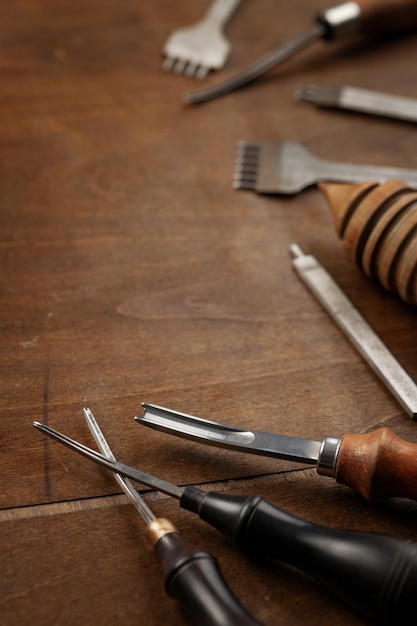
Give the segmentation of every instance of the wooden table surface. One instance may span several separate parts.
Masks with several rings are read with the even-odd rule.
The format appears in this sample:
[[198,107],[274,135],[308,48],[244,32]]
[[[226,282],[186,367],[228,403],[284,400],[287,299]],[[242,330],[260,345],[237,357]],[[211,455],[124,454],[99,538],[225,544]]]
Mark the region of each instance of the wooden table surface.
[[[360,86],[417,98],[417,37],[380,42],[320,42],[253,85],[203,105],[184,105],[181,95],[198,87],[195,80],[161,71],[161,48],[172,29],[197,21],[207,8],[209,1],[19,0],[4,3],[0,20],[1,365],[0,498],[1,559],[0,620],[2,626],[190,624],[183,610],[164,592],[160,566],[143,533],[145,526],[109,473],[35,431],[32,421],[41,421],[94,448],[82,407],[90,407],[119,459],[179,485],[193,484],[230,493],[261,494],[290,513],[330,526],[381,532],[416,539],[417,504],[402,498],[371,505],[353,491],[303,465],[222,450],[156,433],[133,422],[144,401],[230,424],[308,438],[367,432],[384,425],[408,441],[417,442],[417,427],[297,276],[288,249],[293,242],[322,263],[413,379],[417,379],[417,310],[371,281],[346,258],[324,198],[315,186],[289,198],[233,189],[234,156],[238,141],[263,142],[298,141],[323,159],[417,168],[416,126],[391,120],[319,108],[293,99],[299,82]],[[266,625],[361,625],[367,623],[308,576],[282,564],[265,564],[238,552],[228,541],[169,497],[138,486],[156,515],[169,517],[187,537],[217,557],[228,583],[252,613]],[[207,78],[204,87],[230,75],[279,43],[309,28],[316,12],[329,6],[322,0],[244,1],[226,29],[233,48],[225,70]]]

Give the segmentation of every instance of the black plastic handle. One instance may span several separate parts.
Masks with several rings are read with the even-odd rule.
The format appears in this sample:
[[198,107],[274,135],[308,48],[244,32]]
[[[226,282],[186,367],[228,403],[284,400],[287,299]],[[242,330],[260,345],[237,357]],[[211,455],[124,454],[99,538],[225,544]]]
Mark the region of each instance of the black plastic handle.
[[178,601],[196,625],[201,626],[261,626],[240,603],[227,584],[222,575],[216,558],[208,553],[197,549],[177,532],[173,532],[163,536],[154,546],[154,550],[163,567],[167,593],[173,598]]
[[417,544],[398,538],[371,533],[335,529],[309,522],[289,514],[260,497],[233,497],[212,492],[206,493],[191,487],[186,487],[180,502],[182,507],[197,513],[201,518],[232,539],[236,546],[248,552],[255,553],[269,559],[277,559],[293,566],[316,578],[352,608],[379,624],[415,624],[415,600],[417,589]]

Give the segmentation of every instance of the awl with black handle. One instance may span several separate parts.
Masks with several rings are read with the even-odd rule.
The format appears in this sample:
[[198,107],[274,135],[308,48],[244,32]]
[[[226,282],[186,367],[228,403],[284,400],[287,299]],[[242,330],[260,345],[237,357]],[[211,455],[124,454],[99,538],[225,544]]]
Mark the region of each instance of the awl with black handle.
[[183,99],[187,103],[198,103],[210,100],[235,90],[251,82],[278,65],[289,59],[318,40],[330,41],[341,36],[355,33],[367,38],[373,38],[393,35],[417,29],[417,0],[358,0],[345,2],[329,8],[319,13],[316,17],[311,28],[301,35],[277,47],[234,76],[222,82],[201,90],[185,94]]
[[[176,599],[196,626],[261,626],[260,622],[254,619],[241,604],[224,579],[217,560],[213,555],[199,549],[186,539],[168,519],[156,517],[129,480],[118,473],[114,473],[115,479],[146,524],[145,534],[163,568],[165,587],[169,596]],[[116,461],[113,453],[90,409],[83,409],[87,424],[102,454],[108,459]]]
[[314,577],[352,608],[378,624],[407,626],[415,623],[415,591],[417,587],[417,543],[386,535],[337,529],[313,523],[285,512],[260,496],[230,496],[226,494],[203,491],[192,486],[180,487],[104,456],[45,425],[34,421],[34,426],[47,435],[112,471],[178,499],[181,507],[196,514],[231,540],[238,548],[269,560],[275,559],[295,567]]
[[315,465],[319,474],[334,477],[338,483],[351,487],[369,501],[377,501],[396,496],[417,500],[417,445],[406,441],[397,436],[389,429],[384,427],[366,434],[347,434],[340,438],[328,436],[319,441],[236,427],[200,418],[148,403],[142,403],[143,414],[134,418],[138,423],[166,433],[210,445],[258,455],[266,456]]

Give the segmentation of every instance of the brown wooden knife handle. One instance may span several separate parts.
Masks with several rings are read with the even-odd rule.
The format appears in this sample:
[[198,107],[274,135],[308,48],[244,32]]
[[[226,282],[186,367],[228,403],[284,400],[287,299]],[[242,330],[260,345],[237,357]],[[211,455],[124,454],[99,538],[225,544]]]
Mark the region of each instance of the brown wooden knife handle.
[[406,441],[400,438],[387,428],[380,428],[368,434],[346,435],[342,437],[336,465],[335,478],[337,482],[351,487],[357,491],[369,501],[376,501],[398,496],[417,500],[417,445]]
[[417,28],[417,0],[355,0],[362,10],[361,26],[361,30],[370,35],[392,34],[410,31]]

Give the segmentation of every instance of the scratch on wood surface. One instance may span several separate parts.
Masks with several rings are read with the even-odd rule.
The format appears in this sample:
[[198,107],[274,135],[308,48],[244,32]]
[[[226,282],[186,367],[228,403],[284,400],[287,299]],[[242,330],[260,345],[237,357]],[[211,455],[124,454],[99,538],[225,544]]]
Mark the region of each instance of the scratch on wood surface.
[[[44,447],[44,476],[45,494],[47,499],[50,500],[51,498],[50,465],[49,464],[49,438],[45,436]],[[49,407],[49,392],[50,376],[50,372],[49,361],[47,367],[44,391],[43,406],[43,418],[44,424],[48,425]]]
[[127,497],[123,495],[114,495],[70,501],[13,508],[0,510],[0,522],[28,519],[39,517],[51,516],[103,508],[107,508],[128,503]]
[[[14,521],[39,517],[59,515],[91,510],[107,508],[129,504],[129,500],[125,494],[111,495],[60,502],[19,507],[0,510],[0,522]],[[204,490],[211,490],[221,492],[227,491],[231,486],[245,492],[259,491],[262,485],[275,484],[282,482],[301,480],[314,476],[315,470],[307,468],[299,470],[275,474],[260,475],[241,478],[227,479],[202,485],[192,485],[200,487]],[[139,493],[148,504],[171,498],[171,496],[152,490]],[[262,481],[259,485],[257,481]]]

